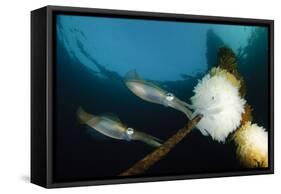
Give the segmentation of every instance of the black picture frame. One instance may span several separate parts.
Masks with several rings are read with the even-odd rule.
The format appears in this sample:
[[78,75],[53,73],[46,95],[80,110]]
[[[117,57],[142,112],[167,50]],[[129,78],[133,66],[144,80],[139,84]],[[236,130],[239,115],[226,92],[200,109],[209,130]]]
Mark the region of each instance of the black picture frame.
[[[222,177],[246,175],[271,174],[274,173],[274,76],[274,20],[269,20],[238,18],[176,14],[115,10],[71,7],[51,6],[47,6],[31,12],[31,182],[38,185],[48,188],[79,186],[107,184],[133,183],[137,182],[160,181],[201,178]],[[146,177],[120,178],[104,180],[81,181],[67,182],[53,182],[53,117],[54,95],[55,82],[54,79],[54,68],[55,36],[54,32],[55,14],[60,13],[75,15],[94,15],[124,18],[138,18],[152,20],[163,20],[206,23],[229,24],[245,25],[266,26],[269,30],[269,73],[269,95],[270,99],[269,110],[269,116],[270,120],[269,125],[269,165],[268,169],[262,170],[241,171],[197,174],[159,177]]]

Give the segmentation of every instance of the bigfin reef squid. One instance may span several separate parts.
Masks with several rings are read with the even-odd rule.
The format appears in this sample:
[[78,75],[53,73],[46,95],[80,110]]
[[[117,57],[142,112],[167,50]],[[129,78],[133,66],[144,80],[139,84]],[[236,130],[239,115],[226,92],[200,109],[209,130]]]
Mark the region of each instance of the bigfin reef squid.
[[192,112],[188,109],[192,109],[192,106],[176,97],[173,93],[166,91],[150,82],[146,81],[141,78],[140,77],[135,70],[130,70],[125,76],[125,83],[128,88],[132,92],[137,96],[142,99],[149,102],[162,105],[168,107],[170,107],[182,112],[186,115],[188,119],[192,119]]
[[82,107],[79,107],[77,113],[78,118],[82,124],[84,124],[104,135],[111,138],[121,140],[131,141],[132,140],[141,141],[153,147],[158,147],[162,145],[160,142],[162,142],[161,140],[157,138],[145,133],[126,126],[126,125],[122,123],[120,119],[115,115],[110,113],[97,116],[89,113],[85,111]]

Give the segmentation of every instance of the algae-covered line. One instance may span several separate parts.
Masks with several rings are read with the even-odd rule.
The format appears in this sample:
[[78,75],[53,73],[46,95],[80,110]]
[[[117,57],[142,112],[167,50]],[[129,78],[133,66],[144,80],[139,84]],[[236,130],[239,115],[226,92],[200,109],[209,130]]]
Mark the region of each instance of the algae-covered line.
[[187,123],[185,127],[181,128],[178,132],[171,137],[161,146],[152,152],[136,163],[130,168],[124,172],[118,175],[121,176],[129,176],[138,175],[143,173],[161,159],[170,152],[172,148],[178,144],[185,136],[191,132],[191,131],[201,119],[204,116],[200,115],[195,116],[190,122]]

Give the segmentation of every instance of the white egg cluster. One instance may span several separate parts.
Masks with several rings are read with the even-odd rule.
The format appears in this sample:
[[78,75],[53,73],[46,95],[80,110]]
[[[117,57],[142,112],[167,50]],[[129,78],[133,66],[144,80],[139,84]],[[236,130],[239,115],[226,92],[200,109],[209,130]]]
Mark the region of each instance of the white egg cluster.
[[242,126],[239,130],[237,130],[234,136],[234,140],[237,146],[237,154],[240,160],[245,166],[250,167],[267,167],[268,165],[268,133],[264,128],[259,126],[256,124],[251,124],[251,122],[248,122]]
[[217,74],[213,75],[207,74],[202,78],[194,89],[194,95],[191,99],[192,105],[194,112],[193,116],[202,113],[203,117],[197,125],[196,127],[200,130],[203,135],[209,135],[215,140],[221,142],[225,142],[225,140],[229,134],[239,127],[243,112],[246,101],[240,97],[239,92],[239,88],[232,84],[232,82],[223,74]]

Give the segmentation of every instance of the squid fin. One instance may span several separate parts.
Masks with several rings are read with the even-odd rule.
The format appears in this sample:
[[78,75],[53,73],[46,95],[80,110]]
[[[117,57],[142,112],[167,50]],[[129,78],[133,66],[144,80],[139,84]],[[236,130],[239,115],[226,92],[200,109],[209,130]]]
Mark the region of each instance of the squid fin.
[[112,113],[105,113],[99,116],[115,121],[118,122],[122,123],[121,122],[120,118],[116,115]]
[[142,78],[137,72],[138,71],[134,70],[136,69],[128,71],[125,75],[124,78],[125,83],[128,82],[132,81],[144,84],[163,92],[163,93],[167,93],[167,91],[166,91],[157,85],[151,82],[152,81],[147,81]]
[[93,118],[93,115],[92,115],[88,113],[80,106],[77,110],[77,116],[80,122],[83,124],[87,123],[87,122]]
[[124,78],[126,79],[124,80],[143,80],[139,75],[136,70],[137,69],[132,69],[134,70],[131,70],[126,73]]

